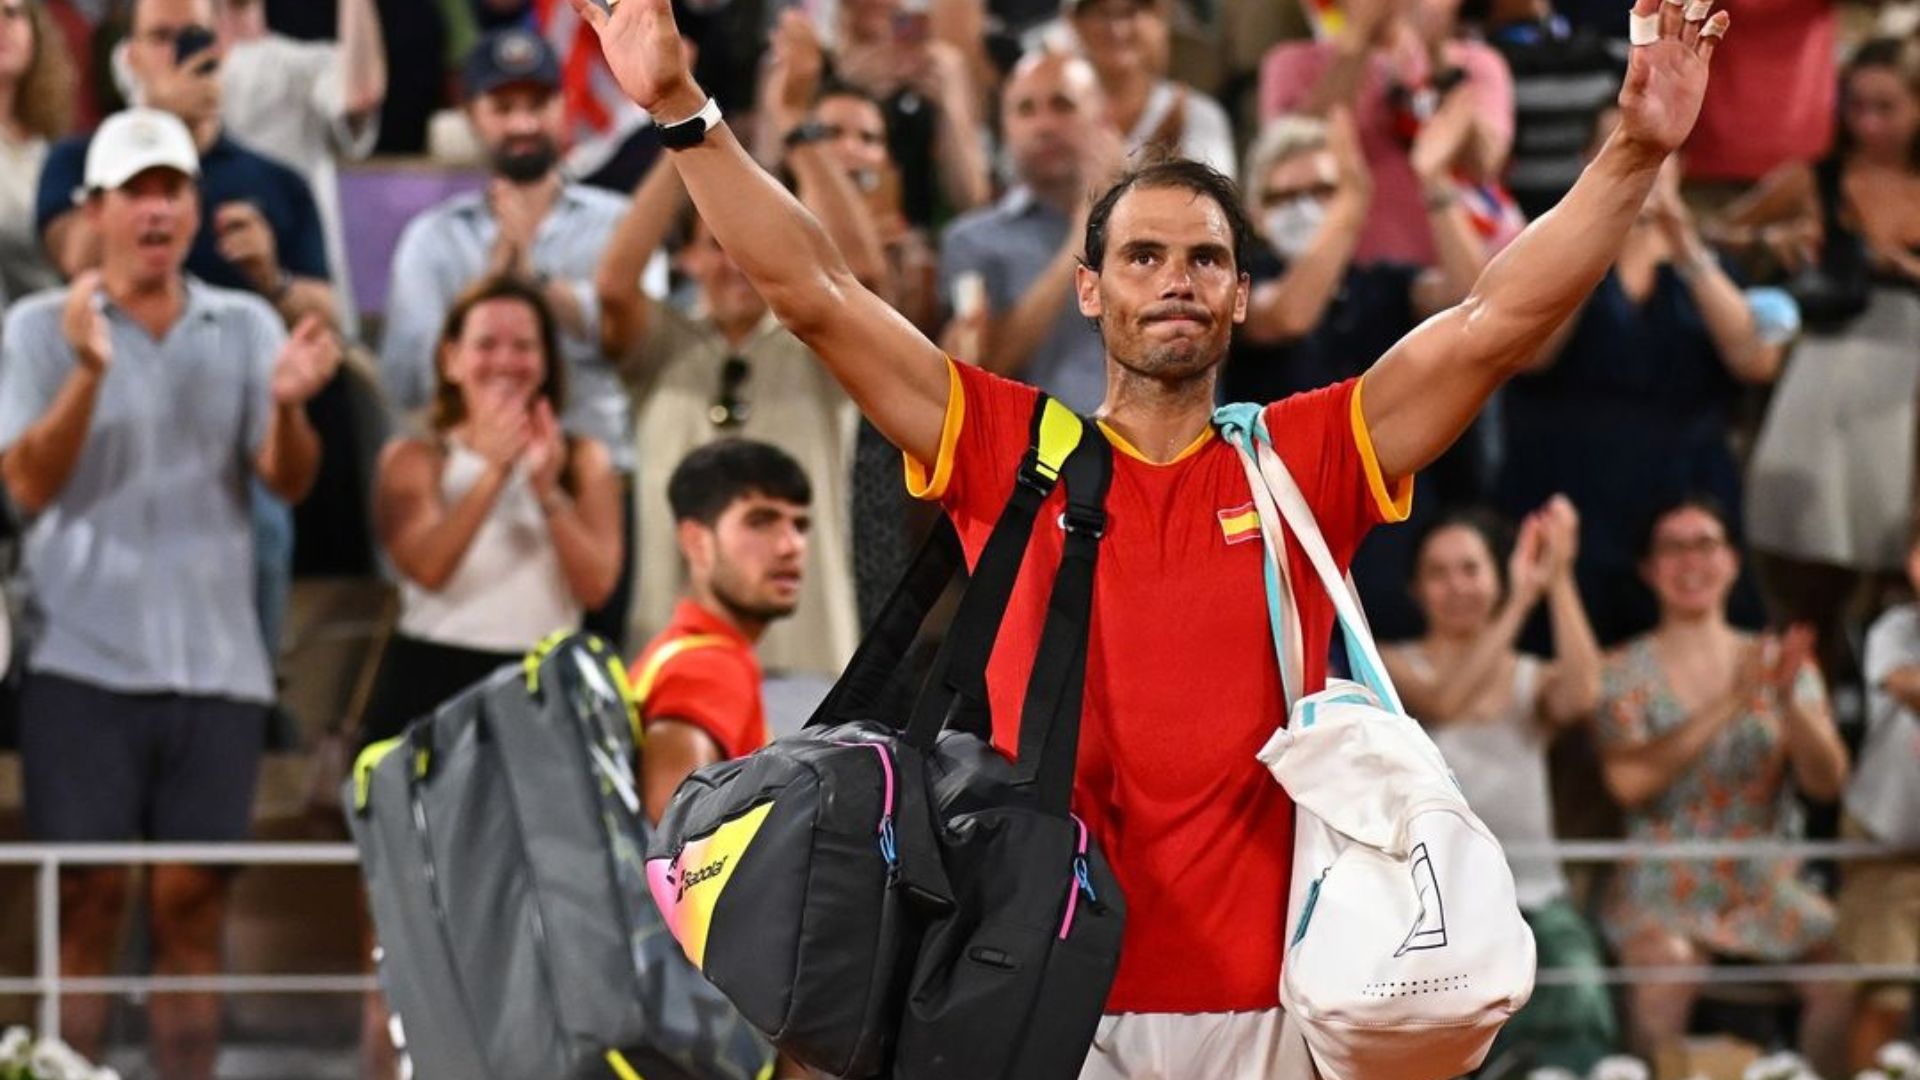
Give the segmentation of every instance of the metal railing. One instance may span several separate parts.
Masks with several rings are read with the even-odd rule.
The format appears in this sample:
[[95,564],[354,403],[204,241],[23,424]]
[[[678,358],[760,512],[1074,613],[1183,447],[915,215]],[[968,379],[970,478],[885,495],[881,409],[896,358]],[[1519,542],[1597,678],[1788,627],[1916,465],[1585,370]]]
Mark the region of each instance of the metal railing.
[[0,844],[0,865],[36,867],[36,974],[29,978],[0,978],[0,995],[38,995],[38,1026],[42,1036],[59,1036],[61,997],[72,994],[211,993],[234,994],[367,993],[378,986],[372,975],[273,975],[66,977],[60,973],[59,870],[71,866],[119,866],[169,864],[260,866],[350,866],[359,863],[355,846],[345,843],[243,843],[197,844],[144,843],[140,844]]
[[[76,994],[215,993],[222,994],[365,994],[378,988],[372,975],[248,975],[69,977],[60,975],[59,871],[62,867],[185,864],[232,866],[357,866],[357,850],[349,843],[289,843],[0,845],[0,865],[36,867],[36,974],[30,978],[0,977],[0,996],[39,996],[39,1031],[57,1037],[62,996]],[[1871,841],[1687,841],[1651,845],[1626,841],[1574,841],[1507,845],[1507,856],[1518,859],[1553,858],[1564,862],[1603,863],[1768,857],[1844,860],[1920,858],[1920,852]],[[1541,986],[1597,981],[1609,983],[1792,983],[1825,981],[1920,982],[1920,966],[1821,963],[1817,964],[1753,964],[1724,968],[1666,967],[1613,968],[1602,972],[1539,971],[1536,982]]]

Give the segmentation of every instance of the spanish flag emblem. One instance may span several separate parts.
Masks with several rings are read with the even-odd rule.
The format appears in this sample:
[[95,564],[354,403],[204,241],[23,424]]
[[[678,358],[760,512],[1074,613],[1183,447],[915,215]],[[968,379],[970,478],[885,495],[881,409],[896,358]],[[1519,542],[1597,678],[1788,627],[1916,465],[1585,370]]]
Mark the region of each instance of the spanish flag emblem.
[[1240,506],[1217,511],[1217,516],[1226,542],[1231,545],[1256,540],[1260,537],[1260,527],[1258,515],[1253,503],[1249,502]]

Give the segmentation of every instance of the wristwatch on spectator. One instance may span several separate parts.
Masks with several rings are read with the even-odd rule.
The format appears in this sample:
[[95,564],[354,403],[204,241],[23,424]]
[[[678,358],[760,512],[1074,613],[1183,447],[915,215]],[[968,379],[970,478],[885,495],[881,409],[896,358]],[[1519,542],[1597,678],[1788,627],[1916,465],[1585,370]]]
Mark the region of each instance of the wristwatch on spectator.
[[722,114],[716,98],[709,96],[701,109],[688,118],[669,124],[660,125],[658,129],[661,143],[668,150],[681,150],[696,146],[703,142],[708,132],[721,123]]

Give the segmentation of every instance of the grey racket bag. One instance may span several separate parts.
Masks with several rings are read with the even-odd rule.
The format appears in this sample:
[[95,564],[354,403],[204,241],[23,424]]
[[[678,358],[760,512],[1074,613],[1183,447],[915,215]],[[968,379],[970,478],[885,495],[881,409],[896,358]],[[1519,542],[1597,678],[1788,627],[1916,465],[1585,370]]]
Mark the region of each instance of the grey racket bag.
[[362,863],[382,955],[378,973],[389,1002],[400,1018],[415,1071],[424,1080],[519,1080],[577,1078],[621,1080],[758,1080],[771,1069],[772,1051],[682,954],[649,894],[643,857],[649,837],[636,782],[635,712],[620,661],[598,638],[575,634],[552,638],[518,667],[507,667],[447,702],[392,741],[368,747],[357,762],[343,799]]

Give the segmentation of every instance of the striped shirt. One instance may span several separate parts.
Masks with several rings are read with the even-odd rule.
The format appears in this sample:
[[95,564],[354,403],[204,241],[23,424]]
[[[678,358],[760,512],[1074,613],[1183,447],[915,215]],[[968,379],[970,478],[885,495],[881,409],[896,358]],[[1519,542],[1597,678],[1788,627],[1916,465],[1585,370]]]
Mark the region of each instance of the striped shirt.
[[1546,21],[1508,24],[1490,32],[1489,41],[1506,59],[1514,81],[1515,131],[1507,179],[1510,191],[1530,219],[1544,214],[1565,195],[1583,170],[1599,114],[1615,102],[1626,67],[1627,45],[1584,30],[1570,30],[1564,20],[1556,17]]

